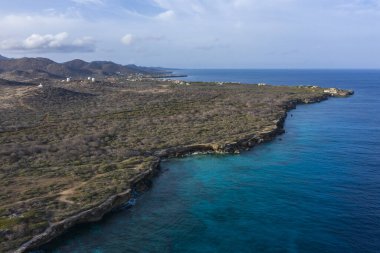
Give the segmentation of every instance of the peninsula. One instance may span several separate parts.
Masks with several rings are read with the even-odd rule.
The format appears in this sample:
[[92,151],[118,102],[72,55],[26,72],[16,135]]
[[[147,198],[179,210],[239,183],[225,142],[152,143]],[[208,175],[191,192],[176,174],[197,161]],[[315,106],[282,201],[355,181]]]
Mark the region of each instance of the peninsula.
[[[33,73],[29,71],[6,73],[2,70],[2,77],[15,77],[17,73],[28,76],[28,80],[11,78],[0,80],[0,252],[26,252],[43,244],[60,235],[75,224],[99,220],[106,213],[129,200],[132,188],[142,191],[150,187],[150,180],[159,170],[159,163],[162,158],[177,157],[199,152],[208,153],[238,153],[270,139],[284,132],[283,125],[287,112],[298,104],[321,102],[332,96],[341,97],[352,95],[352,91],[314,86],[275,86],[263,84],[246,85],[235,83],[192,83],[154,78],[150,73],[130,73],[133,77],[118,73],[105,75],[98,72],[96,79],[79,74],[72,78],[62,79],[63,76],[36,69]],[[35,78],[29,78],[34,73],[39,75]]]

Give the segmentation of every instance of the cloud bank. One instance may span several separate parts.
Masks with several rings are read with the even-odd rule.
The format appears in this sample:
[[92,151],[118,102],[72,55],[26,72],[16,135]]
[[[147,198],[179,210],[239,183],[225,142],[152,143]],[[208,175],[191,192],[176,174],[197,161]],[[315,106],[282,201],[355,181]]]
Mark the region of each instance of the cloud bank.
[[[197,0],[84,0],[56,1],[36,0],[26,3],[22,0],[12,0],[12,4],[8,2],[4,2],[0,11],[0,54],[15,57],[25,54],[35,55],[44,54],[57,60],[69,60],[74,57],[82,57],[87,60],[105,59],[127,64],[134,63],[139,65],[199,68],[229,67],[240,68],[352,68],[358,67],[380,68],[380,49],[380,34],[377,30],[380,25],[380,0],[250,0],[217,0],[213,1]],[[54,54],[63,51],[67,54]],[[68,33],[57,33],[61,31]]]
[[67,32],[63,32],[54,35],[52,34],[47,34],[43,35],[37,34],[33,34],[21,41],[13,40],[5,40],[0,42],[0,48],[5,50],[26,51],[51,52],[95,52],[95,44],[94,40],[90,37],[84,37],[75,39],[71,41]]
[[125,35],[121,38],[121,42],[126,45],[128,46],[132,44],[134,41],[134,36],[131,34],[127,34]]

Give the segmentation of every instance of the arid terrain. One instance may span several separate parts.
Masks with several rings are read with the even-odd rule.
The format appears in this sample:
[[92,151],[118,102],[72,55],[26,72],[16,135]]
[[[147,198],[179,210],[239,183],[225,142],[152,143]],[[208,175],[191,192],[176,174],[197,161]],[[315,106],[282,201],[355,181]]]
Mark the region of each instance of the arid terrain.
[[[141,183],[157,166],[162,157],[178,156],[197,151],[228,153],[235,153],[271,138],[282,131],[283,122],[287,111],[299,103],[318,102],[332,96],[343,96],[351,94],[341,90],[336,94],[318,87],[279,87],[267,85],[244,85],[232,83],[187,83],[178,81],[151,79],[130,80],[123,77],[114,77],[93,82],[85,79],[72,80],[68,82],[52,79],[44,80],[40,86],[34,83],[12,82],[0,79],[0,252],[12,251],[23,245],[27,245],[19,252],[45,242],[58,235],[75,223],[99,219],[106,212],[128,198],[129,190],[134,187],[145,187]],[[127,194],[99,211],[94,209],[119,194]],[[62,222],[76,215],[81,217],[68,223]],[[89,216],[82,215],[86,210],[96,210]],[[45,232],[44,238],[35,237]],[[33,238],[32,244],[25,244]],[[57,223],[62,227],[54,227]]]

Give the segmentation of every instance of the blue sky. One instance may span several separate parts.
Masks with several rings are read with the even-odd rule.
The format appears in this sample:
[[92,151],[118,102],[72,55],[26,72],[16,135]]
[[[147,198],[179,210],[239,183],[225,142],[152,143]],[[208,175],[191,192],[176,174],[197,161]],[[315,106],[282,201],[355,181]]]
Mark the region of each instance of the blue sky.
[[380,0],[211,0],[43,0],[15,0],[9,1],[1,0],[0,19],[0,54],[10,57],[34,56],[47,57],[60,62],[78,58],[86,60],[110,60],[124,64],[187,68],[380,68]]

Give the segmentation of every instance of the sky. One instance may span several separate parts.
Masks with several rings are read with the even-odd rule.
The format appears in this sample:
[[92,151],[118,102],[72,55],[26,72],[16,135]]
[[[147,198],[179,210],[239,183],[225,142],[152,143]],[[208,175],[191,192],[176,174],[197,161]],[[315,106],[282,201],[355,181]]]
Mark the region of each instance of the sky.
[[96,60],[110,60],[118,63],[179,68],[380,68],[380,0],[32,0],[0,0],[0,54],[9,57],[46,57],[59,62],[67,61],[78,58],[89,61]]

